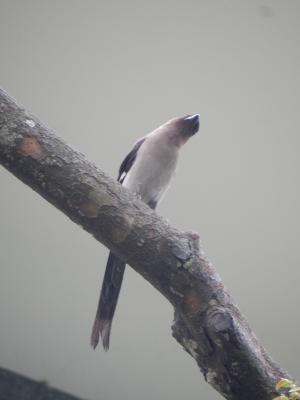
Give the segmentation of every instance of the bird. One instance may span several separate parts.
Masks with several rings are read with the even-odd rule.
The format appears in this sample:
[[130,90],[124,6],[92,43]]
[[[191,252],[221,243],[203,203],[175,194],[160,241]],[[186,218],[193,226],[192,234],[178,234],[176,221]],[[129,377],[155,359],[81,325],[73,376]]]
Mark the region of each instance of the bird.
[[[124,187],[134,193],[152,209],[154,210],[164,195],[174,174],[178,159],[179,151],[186,142],[199,130],[200,124],[200,118],[199,114],[195,114],[171,119],[150,133],[138,140],[134,145],[121,164],[117,180]],[[110,251],[108,258],[97,309],[90,340],[91,346],[95,349],[99,343],[100,335],[102,340],[102,344],[105,351],[109,350],[111,328],[113,318],[117,304],[125,269],[126,263],[111,252]]]

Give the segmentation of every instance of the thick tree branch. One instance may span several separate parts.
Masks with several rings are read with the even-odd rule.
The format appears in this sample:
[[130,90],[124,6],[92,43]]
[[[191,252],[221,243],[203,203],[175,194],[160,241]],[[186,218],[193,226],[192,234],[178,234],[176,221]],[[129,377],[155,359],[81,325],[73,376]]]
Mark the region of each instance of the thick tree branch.
[[0,158],[2,165],[89,232],[98,240],[120,256],[167,298],[175,308],[175,319],[173,327],[173,336],[196,361],[208,382],[227,399],[237,400],[272,399],[276,394],[274,388],[280,377],[288,377],[287,373],[275,364],[260,345],[245,319],[231,299],[215,269],[205,257],[200,247],[198,234],[190,232],[182,232],[172,227],[162,218],[92,164],[81,154],[73,150],[46,128],[36,119],[17,106],[4,92],[0,91]]
[[32,399],[37,400],[84,400],[79,398],[48,386],[47,382],[39,381],[35,381],[29,378],[23,376],[19,374],[2,368],[0,368],[0,400],[28,400]]

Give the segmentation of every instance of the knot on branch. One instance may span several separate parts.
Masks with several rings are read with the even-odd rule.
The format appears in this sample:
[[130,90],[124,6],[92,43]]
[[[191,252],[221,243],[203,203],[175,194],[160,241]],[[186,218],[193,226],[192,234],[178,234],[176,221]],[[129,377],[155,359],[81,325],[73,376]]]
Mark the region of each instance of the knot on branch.
[[177,262],[176,264],[178,268],[182,267],[188,269],[189,267],[189,262],[191,259],[192,255],[192,251],[189,240],[185,239],[178,243],[172,243],[170,244],[172,255],[176,258]]
[[208,311],[206,318],[205,330],[211,341],[211,342],[220,347],[222,347],[227,343],[231,342],[236,344],[235,334],[235,330],[232,316],[228,310],[224,308],[220,307],[214,307]]
[[27,133],[22,139],[19,145],[19,153],[25,156],[31,157],[33,159],[38,161],[44,158],[45,156],[45,152],[41,141],[39,136],[37,132],[32,129],[29,130],[31,131]]

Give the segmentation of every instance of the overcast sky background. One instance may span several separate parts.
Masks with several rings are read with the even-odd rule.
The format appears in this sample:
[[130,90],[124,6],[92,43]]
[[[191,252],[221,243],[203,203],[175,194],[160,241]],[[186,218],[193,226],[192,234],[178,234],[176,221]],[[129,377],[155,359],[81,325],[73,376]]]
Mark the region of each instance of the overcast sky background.
[[[206,252],[260,339],[272,356],[296,377],[300,378],[299,309],[299,270],[300,196],[299,185],[300,23],[300,1],[216,0],[156,1],[0,0],[0,71],[1,87],[66,141],[111,175],[115,176],[120,163],[134,141],[170,118],[193,113],[201,113],[201,130],[184,148],[175,179],[158,212],[179,228],[199,231]],[[5,170],[1,168],[0,251],[0,365],[90,400],[221,399],[205,382],[193,359],[184,352],[171,336],[172,309],[165,299],[136,273],[128,268],[113,326],[110,352],[104,353],[100,347],[94,353],[88,345],[108,250]]]

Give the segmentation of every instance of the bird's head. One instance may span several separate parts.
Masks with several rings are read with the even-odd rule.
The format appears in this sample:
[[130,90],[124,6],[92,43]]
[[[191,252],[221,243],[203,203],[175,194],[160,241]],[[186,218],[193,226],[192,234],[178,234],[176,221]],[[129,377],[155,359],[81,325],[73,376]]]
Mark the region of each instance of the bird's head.
[[200,117],[198,113],[193,115],[189,115],[182,117],[173,118],[160,127],[160,129],[163,129],[169,137],[171,141],[180,147],[187,142],[187,140],[197,132],[198,132],[200,125]]

